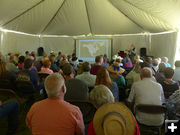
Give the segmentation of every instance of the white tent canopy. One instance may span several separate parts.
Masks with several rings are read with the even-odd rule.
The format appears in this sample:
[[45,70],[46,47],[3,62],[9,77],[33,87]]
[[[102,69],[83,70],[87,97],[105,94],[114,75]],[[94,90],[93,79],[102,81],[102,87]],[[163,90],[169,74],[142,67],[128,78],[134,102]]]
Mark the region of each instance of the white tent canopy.
[[180,27],[180,0],[118,0],[0,0],[0,27],[11,30],[34,34],[57,35],[86,35],[90,33],[94,35],[99,34],[124,34],[146,32],[161,32],[175,29]]
[[[175,57],[168,53],[169,49],[167,49],[170,45],[175,53],[177,33],[175,32],[164,34],[155,34],[160,32],[171,31],[177,31],[180,27],[180,0],[107,0],[0,0],[0,28],[2,29],[1,36],[0,48],[3,53],[17,51],[22,52],[26,50],[36,50],[40,46],[44,46],[46,51],[55,50],[61,50],[65,53],[71,53],[74,49],[75,42],[73,38],[79,35],[89,35],[93,38],[98,35],[112,35],[108,37],[112,39],[113,54],[116,54],[119,49],[127,49],[131,43],[135,43],[137,48],[146,47],[150,55],[159,56],[165,55],[169,57],[172,63]],[[21,34],[7,33],[4,29],[39,35],[37,36],[25,35]],[[158,49],[164,45],[167,47],[162,49],[165,49],[160,54]],[[130,35],[120,35],[123,34],[135,34],[138,33],[148,33],[150,34]],[[62,37],[62,35],[73,36],[73,37]],[[58,35],[57,37],[47,36],[48,35]],[[150,33],[155,33],[154,36]],[[104,38],[103,36],[98,38]],[[69,46],[67,49],[67,43]]]

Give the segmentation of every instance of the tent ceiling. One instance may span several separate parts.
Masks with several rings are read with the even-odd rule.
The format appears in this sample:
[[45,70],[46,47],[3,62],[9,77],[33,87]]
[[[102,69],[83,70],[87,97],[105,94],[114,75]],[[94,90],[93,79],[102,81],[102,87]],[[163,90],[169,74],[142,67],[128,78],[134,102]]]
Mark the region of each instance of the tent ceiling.
[[126,0],[0,0],[0,27],[11,30],[19,31],[27,33],[35,34],[58,35],[86,35],[90,33],[95,34],[124,34],[146,32],[161,32],[169,30],[172,30],[176,28],[180,28],[180,0]]

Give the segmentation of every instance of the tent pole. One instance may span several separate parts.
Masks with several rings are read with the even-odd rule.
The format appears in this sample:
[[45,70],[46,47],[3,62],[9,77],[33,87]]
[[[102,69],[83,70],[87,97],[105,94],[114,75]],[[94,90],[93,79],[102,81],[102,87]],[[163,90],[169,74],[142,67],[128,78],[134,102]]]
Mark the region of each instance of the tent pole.
[[37,6],[43,2],[45,1],[42,0],[36,4],[23,12],[10,20],[2,25],[2,27],[8,24],[13,21],[19,17],[23,15],[29,11]]

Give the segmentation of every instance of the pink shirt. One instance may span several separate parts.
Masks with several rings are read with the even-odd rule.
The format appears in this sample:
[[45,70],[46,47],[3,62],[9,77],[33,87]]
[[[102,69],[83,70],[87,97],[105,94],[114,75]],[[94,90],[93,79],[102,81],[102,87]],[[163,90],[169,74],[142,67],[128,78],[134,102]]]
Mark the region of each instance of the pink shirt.
[[41,67],[41,69],[39,73],[41,73],[52,74],[54,72],[49,68]]
[[33,104],[27,115],[26,119],[26,123],[32,132],[33,135],[72,135],[76,134],[80,135],[84,135],[84,124],[82,114],[79,108],[64,101],[57,98],[49,98],[44,100],[43,100]]

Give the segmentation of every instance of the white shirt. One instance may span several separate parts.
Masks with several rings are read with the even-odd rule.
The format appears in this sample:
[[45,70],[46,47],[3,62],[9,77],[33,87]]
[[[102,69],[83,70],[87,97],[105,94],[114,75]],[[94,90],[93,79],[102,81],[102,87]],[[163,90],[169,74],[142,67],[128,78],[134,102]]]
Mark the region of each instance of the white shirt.
[[[164,95],[162,87],[160,84],[153,81],[152,78],[145,78],[142,80],[134,83],[131,89],[130,96],[129,94],[128,101],[131,102],[135,101],[135,106],[139,104],[143,104],[158,105],[162,105],[162,104],[164,101]],[[164,121],[164,115],[154,114],[149,114],[138,112],[136,112],[136,117],[138,121],[142,124],[148,125],[151,126],[156,126],[161,125]]]
[[180,81],[180,67],[176,67],[178,68],[175,68],[174,73],[173,80],[176,81]]
[[81,74],[76,76],[75,78],[79,79],[85,82],[88,86],[89,87],[94,87],[96,80],[96,75],[89,74],[91,73],[89,72],[84,72]]

